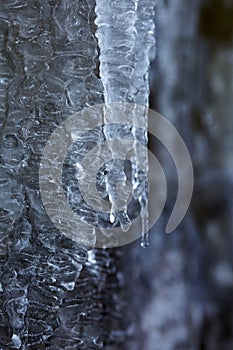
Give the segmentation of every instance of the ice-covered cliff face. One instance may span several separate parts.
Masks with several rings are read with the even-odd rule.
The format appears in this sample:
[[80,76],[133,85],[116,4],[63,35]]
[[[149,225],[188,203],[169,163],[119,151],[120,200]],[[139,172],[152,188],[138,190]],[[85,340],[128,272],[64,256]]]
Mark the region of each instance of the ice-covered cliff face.
[[[105,95],[105,102],[120,101],[148,104],[148,79],[149,55],[153,44],[152,31],[153,1],[118,1],[106,2],[97,1],[96,8],[93,0],[44,0],[12,1],[2,1],[0,13],[0,109],[1,143],[0,186],[1,191],[0,216],[0,349],[97,349],[102,347],[104,343],[113,345],[123,341],[122,307],[118,292],[119,287],[123,282],[116,269],[116,254],[106,251],[93,251],[88,253],[86,249],[62,236],[52,224],[46,215],[40,199],[38,180],[38,171],[41,153],[48,137],[56,126],[67,117],[86,106],[102,103]],[[98,46],[95,34],[95,10],[97,15],[98,38],[101,55],[98,58]],[[96,67],[100,59],[100,80]],[[83,215],[87,214],[87,221],[90,212],[83,210]],[[71,196],[76,190],[73,185]]]
[[0,274],[0,349],[53,349],[100,348],[103,337],[101,326],[103,304],[100,300],[103,286],[110,271],[111,258],[103,253],[101,257],[97,256],[94,266],[88,262],[87,250],[62,236],[51,223],[44,211],[40,199],[38,181],[38,170],[41,152],[49,135],[55,126],[68,116],[87,105],[102,102],[102,85],[95,73],[98,54],[93,22],[94,14],[94,3],[90,1],[3,1],[0,12],[0,43],[1,47],[0,64],[0,107],[1,141],[0,187],[1,191],[0,212],[0,257],[1,261]]

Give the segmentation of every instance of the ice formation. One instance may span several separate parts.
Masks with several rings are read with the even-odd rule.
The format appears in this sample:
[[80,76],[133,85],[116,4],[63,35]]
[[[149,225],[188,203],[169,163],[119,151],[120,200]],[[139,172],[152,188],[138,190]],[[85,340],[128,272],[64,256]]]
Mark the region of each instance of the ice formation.
[[[86,106],[103,103],[103,93],[106,103],[113,101],[125,101],[148,105],[148,75],[149,57],[153,43],[153,1],[97,1],[96,8],[99,46],[100,46],[100,80],[98,76],[98,47],[95,35],[95,5],[93,0],[39,0],[8,0],[1,3],[0,18],[0,110],[1,144],[0,185],[1,192],[0,215],[0,349],[45,349],[49,350],[62,349],[99,349],[105,344],[117,343],[122,341],[121,303],[117,294],[119,283],[115,265],[116,257],[112,252],[101,250],[87,253],[87,249],[68,239],[58,232],[45,213],[40,199],[38,179],[38,171],[41,154],[47,139],[55,127],[66,118]],[[73,202],[78,200],[76,185],[68,177],[68,194]],[[84,206],[79,207],[81,214],[89,221],[90,211]],[[118,215],[124,226],[128,219],[124,211]],[[135,168],[134,177],[139,170]],[[104,131],[106,137],[107,127]]]
[[[96,0],[96,13],[97,35],[100,52],[100,76],[104,89],[104,98],[107,108],[105,112],[104,119],[105,124],[103,129],[106,140],[110,139],[112,130],[108,125],[117,121],[117,114],[111,109],[111,103],[117,102],[121,103],[128,102],[132,103],[132,111],[135,104],[139,104],[148,107],[149,88],[148,83],[148,78],[149,64],[154,52],[154,24],[153,19],[155,3],[150,0],[124,0],[107,2],[103,0]],[[142,177],[139,169],[132,165],[132,196],[139,201],[141,208],[143,238],[142,239],[142,246],[148,245],[147,228],[148,224],[147,199],[146,181],[142,182]],[[127,230],[130,226],[131,222],[127,212],[127,204],[121,212],[115,213],[114,209],[115,199],[111,192],[111,185],[108,186],[108,180],[106,179],[110,201],[112,202],[112,209],[111,218],[114,223],[114,216],[120,223],[123,230]],[[145,108],[145,117],[141,132],[136,128],[133,127],[127,132],[132,135],[134,141],[147,142],[147,113]],[[109,172],[113,172],[122,173],[121,180],[123,186],[126,181],[126,175],[124,178],[124,164],[121,165],[112,163]],[[148,159],[146,150],[143,154],[137,154],[137,149],[132,142],[134,148],[135,158],[139,157],[143,162],[148,164]],[[132,126],[135,126],[134,120],[137,116],[136,111],[132,115]]]

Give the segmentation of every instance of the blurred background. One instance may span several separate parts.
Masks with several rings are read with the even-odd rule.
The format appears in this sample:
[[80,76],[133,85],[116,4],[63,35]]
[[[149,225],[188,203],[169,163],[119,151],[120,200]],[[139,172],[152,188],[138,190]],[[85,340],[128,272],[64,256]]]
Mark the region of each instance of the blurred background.
[[163,216],[150,232],[150,247],[142,251],[137,243],[124,248],[125,266],[127,270],[127,291],[129,315],[132,321],[131,337],[131,345],[127,344],[126,349],[167,350],[228,350],[233,349],[233,214],[233,31],[233,0],[159,0],[155,17],[157,50],[156,58],[152,64],[150,75],[150,107],[168,118],[177,128],[186,143],[192,158],[195,175],[195,186],[191,206],[184,220],[177,230],[170,235],[163,234],[164,229],[172,209],[177,188],[175,168],[170,157],[160,145],[153,145],[153,150],[160,158],[169,180],[168,198]]

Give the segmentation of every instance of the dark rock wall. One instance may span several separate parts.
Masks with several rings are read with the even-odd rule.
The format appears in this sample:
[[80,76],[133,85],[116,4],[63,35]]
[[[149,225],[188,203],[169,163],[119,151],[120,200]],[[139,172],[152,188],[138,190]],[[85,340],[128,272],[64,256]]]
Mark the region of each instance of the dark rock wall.
[[131,310],[132,336],[127,349],[168,350],[182,349],[209,350],[231,349],[233,345],[232,291],[233,285],[232,245],[233,223],[232,199],[233,179],[232,167],[233,133],[232,106],[233,86],[233,42],[232,15],[233,6],[232,1],[185,1],[158,1],[155,21],[156,25],[157,55],[151,70],[151,107],[165,116],[177,127],[188,147],[192,157],[195,174],[195,185],[193,198],[190,209],[183,221],[176,231],[169,235],[163,233],[173,205],[177,188],[176,172],[172,160],[160,144],[150,144],[163,164],[169,184],[168,198],[163,215],[150,234],[150,247],[145,251],[141,251],[137,244],[125,247],[125,263],[128,280],[128,303]]

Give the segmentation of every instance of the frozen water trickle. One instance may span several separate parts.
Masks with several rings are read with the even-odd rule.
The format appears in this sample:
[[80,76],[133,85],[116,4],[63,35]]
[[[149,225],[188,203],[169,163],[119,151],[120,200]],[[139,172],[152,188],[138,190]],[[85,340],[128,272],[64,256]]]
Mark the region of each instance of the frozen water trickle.
[[146,204],[143,209],[142,220],[142,228],[143,234],[141,240],[141,247],[143,248],[147,248],[149,245],[149,237],[148,220],[149,222],[148,213],[148,209]]

